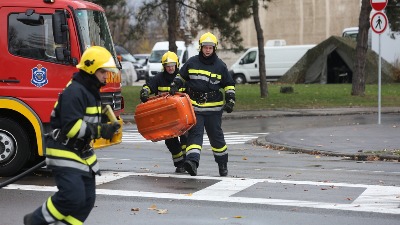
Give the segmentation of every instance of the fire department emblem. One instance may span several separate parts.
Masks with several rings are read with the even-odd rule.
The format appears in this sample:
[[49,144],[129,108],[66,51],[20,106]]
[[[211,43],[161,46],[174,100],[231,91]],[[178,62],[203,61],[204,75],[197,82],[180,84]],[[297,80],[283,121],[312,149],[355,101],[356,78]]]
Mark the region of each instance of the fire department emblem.
[[47,74],[47,69],[45,68],[40,64],[37,65],[37,66],[32,69],[32,78],[31,83],[37,87],[42,87],[48,83]]

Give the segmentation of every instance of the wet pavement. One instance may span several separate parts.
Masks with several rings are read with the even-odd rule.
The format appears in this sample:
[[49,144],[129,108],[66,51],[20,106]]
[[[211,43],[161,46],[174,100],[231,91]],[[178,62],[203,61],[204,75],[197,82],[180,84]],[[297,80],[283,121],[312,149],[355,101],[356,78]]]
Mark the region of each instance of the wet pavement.
[[[383,107],[381,110],[381,119],[379,124],[378,108],[341,108],[319,109],[291,109],[279,110],[257,111],[246,111],[234,112],[229,114],[223,113],[223,120],[252,119],[274,118],[282,118],[295,119],[290,117],[296,117],[296,119],[311,118],[314,116],[322,116],[328,120],[336,116],[353,115],[374,115],[376,122],[367,124],[363,124],[364,117],[361,116],[353,122],[338,126],[324,125],[305,127],[298,129],[291,129],[275,130],[264,136],[259,137],[254,143],[258,145],[264,146],[275,149],[313,154],[317,154],[346,157],[356,160],[383,160],[400,161],[400,107]],[[133,122],[133,116],[125,115],[122,119]],[[387,115],[391,115],[391,120],[382,119]]]

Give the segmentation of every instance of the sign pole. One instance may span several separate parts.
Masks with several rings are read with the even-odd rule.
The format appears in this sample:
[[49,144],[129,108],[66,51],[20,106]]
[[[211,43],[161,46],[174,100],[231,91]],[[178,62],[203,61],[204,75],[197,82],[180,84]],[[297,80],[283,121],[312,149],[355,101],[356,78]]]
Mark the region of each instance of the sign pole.
[[381,34],[377,34],[379,35],[379,54],[378,71],[378,124],[381,124]]
[[386,27],[387,27],[388,21],[387,17],[385,13],[381,12],[387,6],[388,0],[370,0],[371,7],[378,12],[374,13],[370,21],[370,26],[373,31],[379,35],[378,37],[379,47],[378,69],[378,124],[381,124],[381,33],[385,31]]

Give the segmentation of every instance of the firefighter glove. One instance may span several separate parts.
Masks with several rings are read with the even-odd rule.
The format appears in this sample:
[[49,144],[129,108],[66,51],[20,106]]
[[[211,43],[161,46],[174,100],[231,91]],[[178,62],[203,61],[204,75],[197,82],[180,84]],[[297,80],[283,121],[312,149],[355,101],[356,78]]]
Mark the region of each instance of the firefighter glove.
[[102,138],[107,139],[112,139],[113,136],[116,131],[120,128],[120,124],[116,122],[112,124],[101,124],[101,132],[100,134]]
[[149,91],[146,89],[141,89],[140,94],[140,99],[142,103],[143,101],[143,103],[148,101],[149,95]]
[[223,108],[223,111],[224,109],[227,113],[231,113],[233,110],[234,104],[235,106],[235,101],[232,99],[230,99],[230,100],[226,102]]
[[175,95],[176,92],[178,92],[178,88],[179,89],[176,84],[175,82],[172,82],[170,87],[169,94],[171,95]]
[[169,93],[171,95],[175,95],[175,93],[179,91],[180,88],[183,84],[181,80],[179,79],[173,79],[175,80],[171,83]]
[[88,138],[90,137],[90,139],[96,139],[100,138],[100,132],[101,126],[98,124],[91,123],[87,123],[87,126],[86,133],[85,137]]

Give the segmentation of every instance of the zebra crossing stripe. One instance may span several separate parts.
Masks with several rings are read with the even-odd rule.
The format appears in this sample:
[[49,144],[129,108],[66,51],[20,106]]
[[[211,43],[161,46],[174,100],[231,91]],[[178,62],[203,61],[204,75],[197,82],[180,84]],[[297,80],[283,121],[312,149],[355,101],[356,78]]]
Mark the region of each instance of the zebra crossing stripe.
[[[237,132],[228,132],[224,134],[227,145],[239,144],[243,144],[250,140],[252,140],[258,138],[258,137],[263,135],[267,135],[269,133],[256,133],[244,134],[240,134]],[[133,130],[127,130],[123,133],[122,142],[125,143],[146,143],[146,142],[150,143],[151,141],[147,140],[141,136],[141,135],[137,130],[131,129]],[[206,134],[204,134],[203,141],[204,139],[203,145],[210,145],[208,138]],[[154,142],[157,143],[165,143],[162,141],[158,141],[160,142]]]

